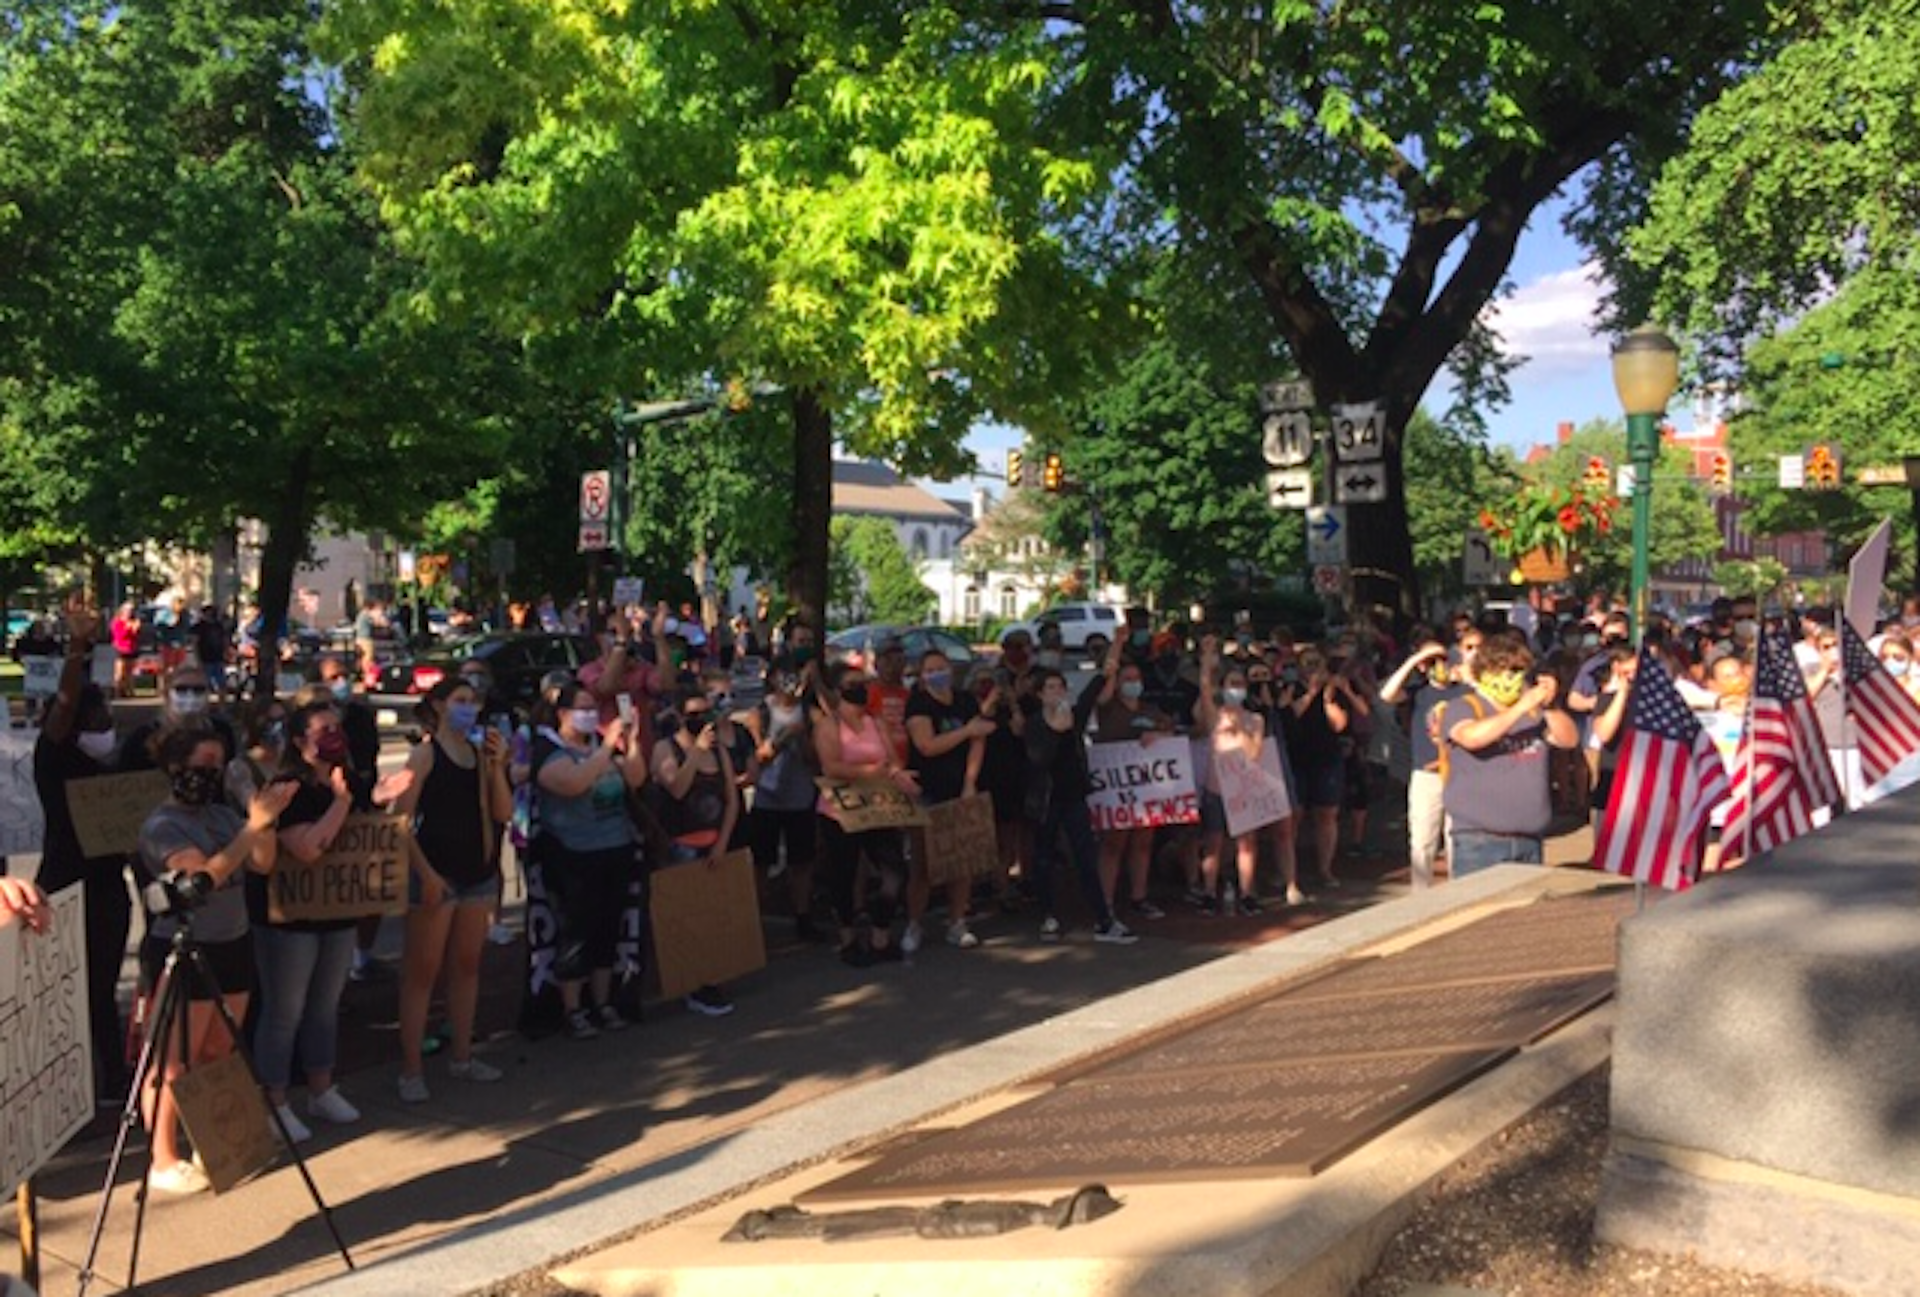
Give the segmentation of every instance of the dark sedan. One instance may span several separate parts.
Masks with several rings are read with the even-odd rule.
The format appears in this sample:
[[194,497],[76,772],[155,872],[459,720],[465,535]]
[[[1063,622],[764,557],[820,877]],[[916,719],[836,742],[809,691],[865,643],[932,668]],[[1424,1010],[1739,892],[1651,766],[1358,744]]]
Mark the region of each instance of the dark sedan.
[[386,685],[395,692],[423,695],[466,662],[476,660],[484,662],[492,673],[497,698],[522,710],[530,706],[537,696],[541,680],[553,670],[575,671],[599,655],[598,642],[586,634],[538,632],[497,632],[451,641],[432,653],[424,653],[410,663],[403,683],[395,672],[395,685]]

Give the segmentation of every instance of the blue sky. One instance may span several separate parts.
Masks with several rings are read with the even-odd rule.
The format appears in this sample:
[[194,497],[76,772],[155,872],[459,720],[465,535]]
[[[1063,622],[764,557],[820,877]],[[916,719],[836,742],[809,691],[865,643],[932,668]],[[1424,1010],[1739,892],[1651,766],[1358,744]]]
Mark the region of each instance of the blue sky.
[[[1521,449],[1554,439],[1556,425],[1563,420],[1579,425],[1596,418],[1618,418],[1620,411],[1611,381],[1607,338],[1593,332],[1601,290],[1583,259],[1583,251],[1560,228],[1564,205],[1555,201],[1540,208],[1521,240],[1509,275],[1516,291],[1495,310],[1495,324],[1510,354],[1527,356],[1527,362],[1511,376],[1512,402],[1488,416],[1492,441]],[[967,441],[989,473],[1000,471],[1006,450],[1018,442],[1018,432],[1002,425],[978,428]],[[1437,412],[1448,404],[1446,391],[1430,391],[1425,403]]]

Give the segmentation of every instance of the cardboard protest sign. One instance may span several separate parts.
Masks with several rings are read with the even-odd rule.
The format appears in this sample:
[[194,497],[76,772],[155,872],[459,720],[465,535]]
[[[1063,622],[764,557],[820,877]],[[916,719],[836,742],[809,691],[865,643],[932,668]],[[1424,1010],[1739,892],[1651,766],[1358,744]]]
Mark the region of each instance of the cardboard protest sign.
[[39,731],[0,727],[0,855],[22,855],[39,853],[43,848],[44,820],[33,778],[33,752]]
[[405,817],[377,812],[349,814],[329,851],[312,863],[301,862],[283,849],[268,880],[269,916],[275,922],[342,919],[406,912],[410,838]]
[[745,850],[730,853],[710,866],[701,860],[656,869],[651,878],[651,919],[659,990],[666,996],[680,996],[704,985],[724,983],[766,967],[767,960],[751,854]]
[[136,851],[140,829],[149,815],[171,795],[167,776],[156,769],[70,780],[65,785],[69,806],[81,848],[88,858]]
[[1150,827],[1197,822],[1200,814],[1193,775],[1191,747],[1186,740],[1170,737],[1150,743],[1131,741],[1090,744],[1088,751],[1090,787],[1087,803],[1095,831]]
[[0,1190],[9,1194],[44,1165],[92,1118],[94,1103],[86,992],[84,904],[81,885],[76,883],[50,897],[53,915],[49,932],[24,932],[16,925],[7,929],[10,939],[0,946],[0,957],[8,960],[11,969],[0,980],[0,1120]]
[[1216,746],[1214,764],[1218,777],[1229,833],[1237,836],[1287,818],[1292,814],[1292,806],[1280,764],[1279,753],[1271,737],[1262,744],[1258,761],[1251,760],[1237,744]]
[[821,778],[816,780],[827,803],[834,808],[842,828],[848,833],[858,833],[873,829],[924,826],[928,819],[914,798],[887,780],[839,781]]
[[57,656],[28,656],[21,659],[21,664],[24,670],[23,696],[32,699],[48,699],[56,696],[59,680],[63,671],[64,659]]
[[958,878],[973,878],[992,873],[998,861],[997,832],[991,797],[985,793],[927,807],[927,823],[924,832],[924,859],[928,878],[935,886]]
[[280,1147],[261,1092],[242,1056],[234,1052],[208,1063],[195,1065],[170,1084],[194,1149],[216,1194],[225,1191],[273,1163]]

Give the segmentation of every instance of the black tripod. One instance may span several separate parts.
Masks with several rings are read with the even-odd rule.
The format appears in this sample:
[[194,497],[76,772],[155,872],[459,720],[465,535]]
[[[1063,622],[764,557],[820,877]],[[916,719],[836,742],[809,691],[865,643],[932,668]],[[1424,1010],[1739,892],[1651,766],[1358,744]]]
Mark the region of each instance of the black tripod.
[[[160,980],[161,994],[150,1019],[124,1108],[97,1208],[84,1262],[78,1274],[78,1297],[84,1297],[95,1274],[94,1266],[129,1137],[140,1118],[142,1093],[151,1077],[163,1083],[176,1047],[180,1058],[191,1057],[190,985],[196,985],[208,993],[255,1086],[261,1081],[217,980],[193,938],[190,906],[198,901],[196,896],[183,897],[169,890],[167,907],[155,907],[173,915],[176,927]],[[356,1268],[328,1207],[320,1193],[276,1106],[266,1105],[280,1141],[294,1163],[348,1270]],[[150,1187],[144,1174],[135,1193],[136,1210],[126,1288],[134,1291],[142,1231]],[[159,1090],[154,1091],[157,1115]],[[149,1140],[149,1172],[152,1159]]]

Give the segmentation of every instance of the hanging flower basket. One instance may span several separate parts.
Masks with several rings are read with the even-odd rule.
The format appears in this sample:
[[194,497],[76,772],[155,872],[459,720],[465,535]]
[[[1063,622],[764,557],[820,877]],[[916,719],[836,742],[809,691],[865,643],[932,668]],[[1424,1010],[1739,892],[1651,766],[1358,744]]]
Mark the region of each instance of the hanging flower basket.
[[1528,583],[1555,583],[1570,579],[1572,568],[1570,557],[1565,550],[1555,551],[1540,548],[1528,552],[1518,558],[1515,569],[1521,581]]
[[1558,487],[1529,484],[1495,506],[1482,510],[1477,521],[1495,550],[1515,566],[1519,580],[1530,582],[1556,582],[1568,580],[1575,565],[1573,557],[1612,531],[1614,498]]

